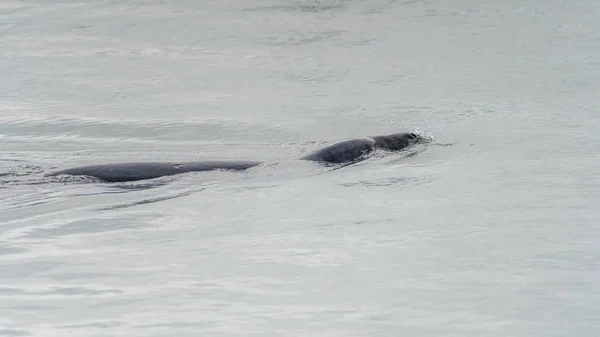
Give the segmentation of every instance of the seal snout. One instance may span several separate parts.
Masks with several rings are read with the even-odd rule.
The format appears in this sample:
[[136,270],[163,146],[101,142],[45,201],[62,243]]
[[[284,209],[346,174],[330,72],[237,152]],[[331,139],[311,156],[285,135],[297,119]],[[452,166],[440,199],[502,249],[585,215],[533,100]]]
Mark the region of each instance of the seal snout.
[[376,141],[375,147],[390,150],[400,150],[404,148],[421,140],[423,138],[415,133],[397,133],[384,136],[377,136],[372,138]]
[[408,133],[407,135],[408,141],[412,144],[418,143],[424,140],[424,137],[415,133]]

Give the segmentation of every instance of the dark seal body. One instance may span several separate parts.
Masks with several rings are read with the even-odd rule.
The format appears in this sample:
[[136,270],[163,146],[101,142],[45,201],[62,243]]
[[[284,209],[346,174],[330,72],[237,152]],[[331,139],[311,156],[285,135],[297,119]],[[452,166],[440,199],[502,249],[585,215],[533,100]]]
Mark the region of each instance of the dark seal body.
[[[196,161],[194,162],[154,162],[120,163],[86,166],[71,168],[50,173],[46,176],[71,175],[77,175],[94,177],[107,182],[123,182],[150,179],[190,172],[195,172],[217,170],[244,171],[262,163],[257,161]],[[347,140],[332,144],[299,159],[334,164],[352,163],[362,159],[369,153],[376,149],[395,151],[403,149],[423,138],[412,133],[398,133],[387,135]]]
[[392,151],[397,151],[405,148],[422,139],[418,135],[411,133],[398,133],[387,135],[362,138],[343,141],[330,145],[301,158],[305,160],[310,160],[338,164],[352,162],[357,160],[376,149],[380,149]]
[[195,172],[217,170],[225,170],[240,171],[245,170],[260,164],[260,162],[248,161],[200,161],[196,162],[184,162],[180,163],[160,162],[118,163],[77,167],[58,171],[48,174],[48,176],[67,175],[77,175],[94,177],[107,182],[120,182],[150,179],[190,172]]
[[321,149],[299,159],[316,161],[339,164],[344,163],[351,162],[372,151],[372,150],[376,143],[374,139],[370,138],[364,138],[360,139],[355,139],[338,142]]

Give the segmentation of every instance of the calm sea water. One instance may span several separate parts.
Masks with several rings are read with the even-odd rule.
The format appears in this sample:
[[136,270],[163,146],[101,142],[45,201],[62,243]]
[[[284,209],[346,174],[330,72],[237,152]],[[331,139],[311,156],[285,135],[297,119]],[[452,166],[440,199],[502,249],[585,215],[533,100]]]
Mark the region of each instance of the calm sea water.
[[[114,1],[3,0],[0,11],[0,336],[545,336],[598,336],[600,332],[600,175],[600,23],[600,2],[592,0],[558,1],[398,1],[392,0]],[[203,158],[261,159],[267,164],[243,173],[211,172],[127,184],[101,184],[82,180],[46,181],[43,172],[83,164],[139,160],[193,160]],[[294,158],[333,141],[407,130],[426,134],[436,141],[407,154],[380,155],[359,164],[332,171]]]

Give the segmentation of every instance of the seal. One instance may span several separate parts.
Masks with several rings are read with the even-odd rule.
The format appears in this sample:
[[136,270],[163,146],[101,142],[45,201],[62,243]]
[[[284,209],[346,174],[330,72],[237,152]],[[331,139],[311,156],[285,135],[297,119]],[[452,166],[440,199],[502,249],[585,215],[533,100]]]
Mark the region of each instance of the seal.
[[248,161],[200,161],[196,162],[184,162],[180,163],[168,162],[140,162],[118,163],[84,166],[57,171],[47,174],[47,176],[70,175],[76,175],[94,177],[106,182],[122,182],[143,180],[191,172],[196,172],[217,170],[238,171],[243,171],[260,164],[262,162]]
[[423,138],[413,133],[397,133],[388,135],[368,137],[348,140],[338,142],[316,151],[300,159],[339,164],[357,161],[366,155],[377,149],[396,151],[403,149],[423,139]]
[[[258,161],[195,161],[193,162],[140,162],[118,163],[84,166],[61,170],[49,173],[45,176],[74,175],[94,177],[106,182],[122,182],[143,180],[191,172],[197,172],[217,170],[236,171],[243,171],[262,164]],[[310,154],[300,158],[302,160],[307,160],[324,163],[337,164],[352,163],[364,159],[366,155],[377,149],[392,151],[401,150],[423,139],[423,138],[413,133],[396,133],[388,135],[368,137],[341,141],[317,150]]]

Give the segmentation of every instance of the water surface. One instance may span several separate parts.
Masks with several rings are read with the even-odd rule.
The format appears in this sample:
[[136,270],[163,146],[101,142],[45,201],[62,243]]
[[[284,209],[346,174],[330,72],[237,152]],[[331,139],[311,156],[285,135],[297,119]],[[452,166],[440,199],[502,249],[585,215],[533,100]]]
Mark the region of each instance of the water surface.
[[[594,1],[398,1],[310,0],[218,1],[6,1],[0,5],[0,305],[0,336],[308,336],[597,336],[600,331],[599,255],[600,223],[598,170],[600,47],[599,4]],[[50,169],[105,162],[160,160],[195,160],[203,158],[264,160],[266,164],[243,173],[216,172],[169,177],[147,182],[104,184],[84,179],[44,180],[41,176]],[[410,130],[435,139],[411,156],[406,153],[379,155],[353,166],[332,170],[294,160],[309,151],[338,140]]]

